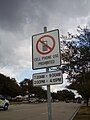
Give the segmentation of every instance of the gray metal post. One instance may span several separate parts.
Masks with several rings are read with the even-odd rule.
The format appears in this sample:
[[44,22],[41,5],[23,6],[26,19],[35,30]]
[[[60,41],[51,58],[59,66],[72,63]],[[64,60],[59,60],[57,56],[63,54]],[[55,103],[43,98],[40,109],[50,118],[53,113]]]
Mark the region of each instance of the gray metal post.
[[[52,120],[52,115],[51,102],[51,94],[50,89],[50,85],[47,85],[47,95],[48,107],[48,120]],[[46,68],[46,72],[49,72],[49,68]]]
[[[52,120],[52,115],[51,102],[51,98],[50,85],[47,85],[47,96],[48,108],[48,120]],[[47,27],[44,27],[44,33],[47,32]],[[49,68],[46,68],[46,72],[49,72]]]

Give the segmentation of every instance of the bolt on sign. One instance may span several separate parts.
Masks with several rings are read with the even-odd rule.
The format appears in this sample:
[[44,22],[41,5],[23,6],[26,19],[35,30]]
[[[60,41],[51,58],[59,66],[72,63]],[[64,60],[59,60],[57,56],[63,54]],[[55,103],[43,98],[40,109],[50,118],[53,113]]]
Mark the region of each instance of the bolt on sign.
[[63,83],[63,75],[61,71],[51,71],[47,73],[47,72],[33,74],[33,85],[36,86],[41,86],[48,85],[61,84]]
[[59,34],[59,30],[57,29],[55,30],[49,31],[45,33],[43,33],[37,34],[32,36],[32,67],[34,70],[37,69],[51,67],[60,65],[61,61],[60,60],[60,45]]

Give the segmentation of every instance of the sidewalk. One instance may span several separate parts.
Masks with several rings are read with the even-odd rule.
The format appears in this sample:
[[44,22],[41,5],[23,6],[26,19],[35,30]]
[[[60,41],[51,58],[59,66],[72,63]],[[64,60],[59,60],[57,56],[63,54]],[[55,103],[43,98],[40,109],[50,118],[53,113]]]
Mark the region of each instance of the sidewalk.
[[73,120],[90,120],[90,103],[88,107],[85,106],[87,105],[82,105],[78,112]]

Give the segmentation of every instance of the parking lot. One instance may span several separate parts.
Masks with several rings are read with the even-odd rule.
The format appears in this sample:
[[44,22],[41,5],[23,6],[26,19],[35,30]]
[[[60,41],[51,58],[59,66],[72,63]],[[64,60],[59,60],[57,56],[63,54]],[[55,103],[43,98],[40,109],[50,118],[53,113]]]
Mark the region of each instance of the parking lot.
[[[10,105],[9,109],[6,111],[0,110],[0,120],[48,120],[47,104],[48,103],[43,103],[39,104],[22,104]],[[73,103],[57,102],[59,103],[52,103],[52,116],[53,120],[69,120],[77,109],[81,104]]]

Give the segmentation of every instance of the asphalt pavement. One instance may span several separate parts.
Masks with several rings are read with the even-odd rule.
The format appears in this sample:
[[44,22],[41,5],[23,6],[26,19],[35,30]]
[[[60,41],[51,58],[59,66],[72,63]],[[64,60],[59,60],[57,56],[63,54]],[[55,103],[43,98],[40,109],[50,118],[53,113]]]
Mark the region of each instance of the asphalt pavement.
[[[48,114],[47,107],[47,103],[43,103],[39,104],[24,104],[14,105],[10,105],[9,109],[6,111],[0,110],[0,120],[48,120]],[[71,103],[59,102],[57,103],[52,103],[52,120],[70,120],[70,119],[75,112],[78,108],[79,107],[82,105],[77,103]]]

